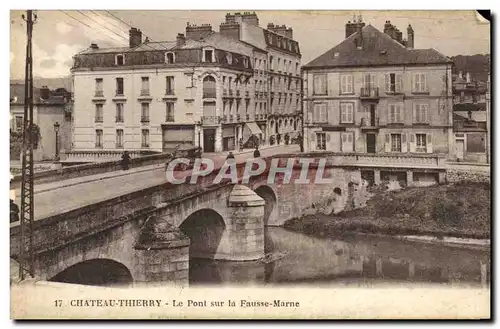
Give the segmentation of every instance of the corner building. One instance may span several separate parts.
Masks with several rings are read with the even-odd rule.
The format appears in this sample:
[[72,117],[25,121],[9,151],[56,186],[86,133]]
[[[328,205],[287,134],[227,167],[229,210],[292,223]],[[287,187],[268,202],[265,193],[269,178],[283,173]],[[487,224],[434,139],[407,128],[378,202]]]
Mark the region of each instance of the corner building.
[[[170,151],[178,145],[201,146],[205,152],[215,152],[235,149],[241,136],[241,126],[255,120],[255,113],[252,109],[254,89],[250,79],[254,73],[252,65],[253,47],[216,33],[208,23],[198,26],[187,23],[186,34],[178,34],[176,41],[155,42],[143,41],[142,32],[134,27],[130,31],[130,46],[126,47],[101,49],[95,43],[75,56],[72,70],[74,89],[74,152],[86,151],[95,155],[113,153],[119,154],[124,150],[130,151],[132,155]],[[237,102],[232,106],[224,107],[224,97],[230,93]]]
[[414,49],[415,32],[410,24],[407,29],[408,37],[404,41],[402,33],[387,20],[383,32],[359,20],[347,23],[345,29],[345,40],[303,67],[304,86],[305,151],[326,151],[346,153],[367,153],[400,155],[411,154],[440,154],[448,156],[453,137],[452,63],[448,58],[433,49]]

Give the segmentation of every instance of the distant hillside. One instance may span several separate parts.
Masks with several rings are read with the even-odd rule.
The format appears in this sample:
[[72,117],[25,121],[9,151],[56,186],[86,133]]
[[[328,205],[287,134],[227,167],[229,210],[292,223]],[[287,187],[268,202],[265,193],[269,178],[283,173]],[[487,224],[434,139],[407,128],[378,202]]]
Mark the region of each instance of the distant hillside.
[[453,73],[458,73],[459,71],[466,72],[470,72],[472,79],[475,80],[486,82],[490,71],[490,54],[484,55],[478,54],[476,55],[460,55],[451,57],[454,63]]
[[[72,91],[72,81],[70,76],[65,76],[67,77],[55,78],[41,78],[35,77],[33,80],[34,87],[40,88],[43,86],[47,86],[49,89],[54,90],[58,88],[64,88],[69,91]],[[10,80],[11,83],[24,84],[24,80],[18,80]]]

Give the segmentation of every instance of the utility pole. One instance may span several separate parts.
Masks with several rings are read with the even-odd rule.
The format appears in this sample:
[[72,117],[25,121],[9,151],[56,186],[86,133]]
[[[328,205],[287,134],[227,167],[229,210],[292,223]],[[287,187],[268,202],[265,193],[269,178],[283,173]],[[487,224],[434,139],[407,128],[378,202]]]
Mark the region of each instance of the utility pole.
[[19,243],[20,254],[19,255],[19,276],[20,280],[24,280],[28,276],[34,277],[33,246],[34,197],[33,188],[33,146],[34,142],[33,111],[33,88],[32,65],[32,34],[34,21],[32,10],[27,10],[26,17],[22,15],[27,24],[26,66],[25,69],[25,92],[24,115],[22,159],[21,214],[20,225],[21,235]]

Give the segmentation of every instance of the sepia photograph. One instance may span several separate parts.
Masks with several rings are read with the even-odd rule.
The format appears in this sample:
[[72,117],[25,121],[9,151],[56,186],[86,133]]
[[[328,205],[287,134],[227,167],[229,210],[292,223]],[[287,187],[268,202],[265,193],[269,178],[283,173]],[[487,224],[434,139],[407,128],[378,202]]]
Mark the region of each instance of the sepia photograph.
[[10,319],[480,319],[491,320],[491,159],[491,11],[485,10],[40,10],[10,10]]

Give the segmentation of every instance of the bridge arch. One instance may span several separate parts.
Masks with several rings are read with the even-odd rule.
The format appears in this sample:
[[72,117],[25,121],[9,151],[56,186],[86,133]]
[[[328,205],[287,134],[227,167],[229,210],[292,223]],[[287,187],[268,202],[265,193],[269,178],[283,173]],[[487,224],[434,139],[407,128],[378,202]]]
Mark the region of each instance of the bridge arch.
[[109,259],[95,258],[97,259],[86,260],[75,264],[65,269],[49,279],[48,281],[96,286],[129,285],[133,283],[133,278],[129,269],[122,263]]
[[214,259],[215,256],[219,248],[226,227],[223,216],[218,212],[212,209],[207,208],[203,208],[192,213],[183,220],[179,227],[180,230],[190,238],[190,258],[203,258]]
[[273,225],[275,222],[278,215],[278,209],[277,205],[278,201],[276,192],[268,185],[260,185],[254,189],[254,192],[262,198],[263,198],[265,202],[264,211],[264,226]]

